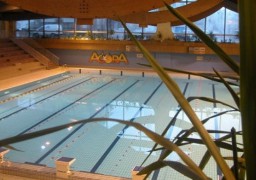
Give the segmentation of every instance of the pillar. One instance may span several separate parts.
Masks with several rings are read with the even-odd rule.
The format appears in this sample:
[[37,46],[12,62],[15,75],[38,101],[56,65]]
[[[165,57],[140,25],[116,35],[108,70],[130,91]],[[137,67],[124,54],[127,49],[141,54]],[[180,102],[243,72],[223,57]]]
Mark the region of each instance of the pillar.
[[11,38],[17,36],[15,35],[16,31],[16,21],[0,21],[0,38]]
[[[164,22],[166,23],[161,23],[157,24],[157,30],[155,34],[154,34],[152,38],[156,40],[164,41],[165,40],[170,40],[174,38],[174,37],[171,27],[171,22]],[[166,7],[162,7],[164,8],[159,8],[159,11],[167,10]]]

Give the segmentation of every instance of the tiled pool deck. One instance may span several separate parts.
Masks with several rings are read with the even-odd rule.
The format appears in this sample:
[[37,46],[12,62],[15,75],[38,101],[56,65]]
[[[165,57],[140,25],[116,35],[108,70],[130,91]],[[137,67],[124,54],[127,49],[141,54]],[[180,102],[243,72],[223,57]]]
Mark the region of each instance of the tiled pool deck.
[[[51,180],[62,179],[57,177],[55,168],[53,168],[42,166],[28,164],[9,162],[5,162],[0,164],[0,179],[3,180],[30,180],[34,179],[47,180]],[[68,177],[69,180],[129,180],[129,178],[116,177],[93,173],[80,172],[76,171],[71,171],[70,175]]]

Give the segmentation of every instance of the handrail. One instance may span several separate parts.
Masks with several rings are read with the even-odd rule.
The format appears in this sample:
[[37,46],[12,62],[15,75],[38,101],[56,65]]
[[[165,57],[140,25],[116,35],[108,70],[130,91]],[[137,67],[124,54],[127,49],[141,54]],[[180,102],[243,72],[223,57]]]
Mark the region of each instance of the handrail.
[[36,50],[38,51],[52,61],[55,65],[59,65],[59,57],[58,57],[54,54],[48,50],[46,49],[34,40],[29,38],[25,38],[27,39],[23,39],[23,41],[32,47]]
[[17,45],[37,60],[44,65],[49,69],[58,65],[59,64],[54,64],[56,63],[52,61],[35,49],[23,41],[24,40],[16,39],[12,38],[11,40]]

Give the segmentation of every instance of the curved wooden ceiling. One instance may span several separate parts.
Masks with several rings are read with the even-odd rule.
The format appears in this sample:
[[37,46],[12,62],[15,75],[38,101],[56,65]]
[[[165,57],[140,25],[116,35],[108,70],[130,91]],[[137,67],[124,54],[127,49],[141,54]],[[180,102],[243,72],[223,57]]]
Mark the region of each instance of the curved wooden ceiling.
[[[149,10],[158,8],[163,6],[163,0],[139,0],[135,1],[127,0],[39,0],[1,0],[1,1],[11,5],[13,5],[25,10],[42,14],[50,16],[59,17],[63,17],[84,18],[88,19],[99,18],[112,18],[117,16],[124,16],[129,14],[133,14],[141,12],[148,12]],[[169,4],[179,1],[177,0],[164,0]]]
[[[198,0],[198,1],[188,4],[188,5],[177,8],[178,11],[183,15],[193,21],[195,21],[201,19],[206,16],[211,14],[216,11],[223,6],[223,4],[224,0]],[[163,10],[165,11],[152,12],[148,12],[144,13],[144,12],[139,13],[125,16],[121,17],[122,20],[126,22],[139,24],[143,25],[147,25],[149,24],[154,25],[160,23],[166,22],[170,22],[174,25],[178,25],[182,23],[173,15],[167,10]]]
[[[182,23],[167,11],[149,12],[150,10],[162,7],[164,7],[163,0],[139,0],[135,1],[127,0],[39,0],[0,0],[1,5],[0,8],[0,19],[7,19],[11,20],[28,19],[42,17],[67,17],[76,18],[79,20],[83,20],[83,19],[92,21],[95,18],[104,18],[117,19],[118,15],[124,22],[134,23],[142,25],[153,25],[164,22],[170,22],[174,25],[178,25]],[[179,12],[191,20],[195,21],[205,17],[213,13],[222,7],[226,7],[232,10],[236,10],[238,4],[233,2],[234,0],[197,0],[197,1],[181,7],[177,8]],[[180,0],[165,0],[167,3],[172,4]],[[21,17],[22,13],[27,16]]]

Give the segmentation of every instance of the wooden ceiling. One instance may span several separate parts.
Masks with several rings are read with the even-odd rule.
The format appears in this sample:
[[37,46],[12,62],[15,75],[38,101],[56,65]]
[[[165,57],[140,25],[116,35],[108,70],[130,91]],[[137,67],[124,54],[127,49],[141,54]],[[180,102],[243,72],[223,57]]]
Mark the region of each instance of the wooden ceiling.
[[[163,0],[136,0],[138,1],[125,0],[57,0],[0,0],[0,20],[17,20],[50,17],[67,17],[76,18],[82,20],[91,20],[97,18],[104,18],[117,19],[118,17],[122,18],[126,22],[135,23],[144,25],[151,24],[153,25],[162,22],[171,22],[177,25],[180,23],[176,18],[166,11],[156,12],[148,12],[151,10],[163,7]],[[231,3],[236,5],[235,0],[197,0],[197,1],[177,9],[182,13],[182,14],[194,21],[204,17],[218,10],[218,9]],[[165,0],[166,3],[172,4],[180,0]]]
[[[195,2],[187,5],[186,6],[182,6],[176,9],[182,14],[182,15],[188,18],[192,21],[195,21],[203,18],[209,15],[223,7],[225,1],[221,0],[199,0]],[[179,25],[181,22],[173,15],[167,10],[163,11],[151,12],[143,12],[135,14],[130,14],[126,16],[121,17],[122,20],[126,22],[140,24],[144,25],[142,24],[144,23],[145,25],[150,24],[155,24],[159,23],[170,22],[174,25]]]
[[[41,14],[44,14],[49,16],[62,17],[87,18],[87,19],[100,18],[112,18],[118,16],[122,16],[135,13],[142,12],[146,12],[152,9],[159,8],[163,6],[163,0],[139,0],[135,1],[127,0],[71,0],[13,0],[3,0],[1,1],[11,5],[16,6],[22,9]],[[179,0],[166,0],[167,3],[173,3]]]

